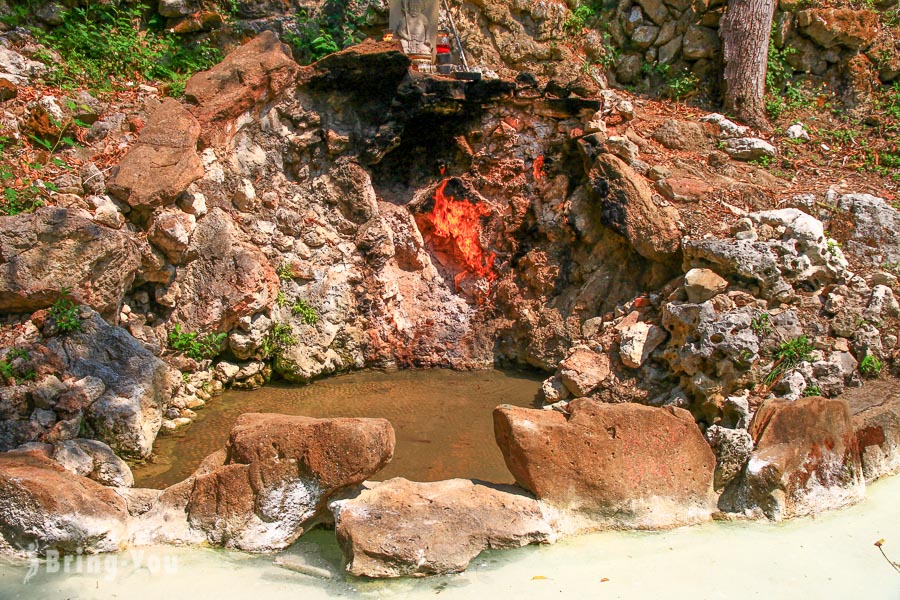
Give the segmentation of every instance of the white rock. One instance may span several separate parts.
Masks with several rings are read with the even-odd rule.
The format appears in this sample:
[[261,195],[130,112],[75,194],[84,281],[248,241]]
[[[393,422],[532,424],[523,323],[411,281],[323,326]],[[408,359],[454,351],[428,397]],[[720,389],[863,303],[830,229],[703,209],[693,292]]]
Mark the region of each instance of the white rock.
[[621,332],[619,353],[623,363],[627,366],[633,368],[639,368],[646,360],[650,353],[658,347],[665,339],[667,334],[661,327],[643,322],[638,322],[624,328]]
[[799,139],[805,141],[810,141],[810,136],[801,123],[797,123],[787,128],[786,133],[787,137],[791,139]]
[[723,150],[734,159],[747,161],[758,159],[764,156],[772,157],[776,156],[777,152],[774,146],[762,139],[750,137],[744,137],[740,138],[730,138],[725,140]]
[[725,138],[745,137],[749,132],[749,128],[745,126],[741,126],[728,119],[723,115],[716,113],[712,113],[700,118],[700,122],[709,122],[718,126],[720,131],[720,137]]

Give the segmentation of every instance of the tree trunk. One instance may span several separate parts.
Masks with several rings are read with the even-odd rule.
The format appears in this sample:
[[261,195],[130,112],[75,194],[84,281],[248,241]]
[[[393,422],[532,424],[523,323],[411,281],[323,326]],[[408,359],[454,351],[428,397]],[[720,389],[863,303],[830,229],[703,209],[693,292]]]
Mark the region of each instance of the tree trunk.
[[719,33],[723,42],[725,97],[725,108],[747,123],[760,129],[769,130],[770,126],[766,117],[764,99],[769,41],[776,0],[729,0],[726,11],[720,23]]

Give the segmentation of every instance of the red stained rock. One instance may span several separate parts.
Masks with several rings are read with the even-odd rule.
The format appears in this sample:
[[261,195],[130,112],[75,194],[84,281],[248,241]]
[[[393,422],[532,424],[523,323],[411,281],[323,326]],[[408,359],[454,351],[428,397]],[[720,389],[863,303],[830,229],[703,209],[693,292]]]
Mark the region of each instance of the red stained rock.
[[138,210],[142,210],[174,203],[175,199],[194,181],[204,175],[203,164],[196,151],[197,141],[200,134],[200,123],[175,99],[166,99],[151,116],[141,132],[137,142],[122,159],[108,183],[109,192]]
[[126,524],[128,517],[125,500],[113,490],[87,478],[72,474],[39,452],[18,452],[0,453],[0,546],[3,541],[15,547],[26,548],[33,543],[41,554],[50,549],[66,552],[84,551],[91,552],[105,552],[118,550],[127,541]]
[[634,404],[605,404],[585,398],[569,403],[569,417],[557,412],[528,409],[504,405],[494,410],[495,435],[508,467],[518,483],[541,499],[558,506],[587,512],[604,524],[617,527],[668,527],[705,520],[710,516],[715,457],[690,414],[679,408],[655,408]]
[[207,145],[224,141],[228,138],[231,122],[243,113],[255,106],[271,100],[293,82],[299,67],[292,59],[289,47],[281,42],[275,33],[266,31],[231,53],[220,63],[209,70],[198,73],[189,80],[185,89],[185,98],[194,104],[193,112],[204,126],[203,142]]
[[851,421],[849,406],[845,400],[808,397],[793,401],[774,399],[765,401],[758,410],[749,428],[756,447],[746,467],[746,476],[750,500],[762,509],[769,518],[778,519],[804,515],[853,503],[862,499],[865,493],[857,439]]

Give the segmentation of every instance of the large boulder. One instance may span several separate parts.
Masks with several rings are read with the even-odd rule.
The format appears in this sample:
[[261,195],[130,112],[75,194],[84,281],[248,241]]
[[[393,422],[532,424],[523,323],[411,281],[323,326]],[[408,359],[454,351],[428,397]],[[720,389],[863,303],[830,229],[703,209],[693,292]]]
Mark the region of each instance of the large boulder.
[[240,416],[231,432],[225,451],[211,455],[191,478],[165,491],[156,507],[147,514],[139,543],[200,541],[248,551],[269,551],[287,547],[303,534],[337,491],[360,483],[380,470],[393,457],[394,433],[389,422],[383,419],[318,419],[286,415],[249,413]]
[[175,99],[166,99],[159,108],[151,114],[136,143],[120,161],[108,183],[108,188],[111,193],[137,210],[144,212],[156,207],[174,203],[179,194],[186,190],[190,184],[204,175],[204,165],[197,152],[197,142],[200,132],[200,123]]
[[863,398],[858,398],[851,402],[853,413],[852,421],[860,453],[865,480],[869,481],[885,476],[900,473],[900,389],[888,392],[876,393],[866,392]]
[[106,443],[120,455],[133,458],[148,458],[162,422],[163,411],[171,398],[177,379],[167,365],[143,346],[124,329],[108,325],[97,313],[92,311],[81,322],[82,330],[53,338],[47,342],[47,347],[60,358],[67,372],[79,378],[91,377],[101,381],[105,388],[101,395],[84,408],[84,423],[92,436]]
[[859,10],[848,8],[838,9],[826,8],[804,10],[797,13],[797,22],[802,32],[825,48],[840,46],[854,50],[864,50],[875,41],[879,27],[879,17],[876,12],[869,10]]
[[737,497],[746,504],[744,511],[758,509],[773,520],[811,514],[857,502],[865,496],[865,489],[856,435],[852,426],[849,406],[845,400],[806,397],[793,401],[770,399],[761,405],[748,429],[755,442],[755,448],[745,468],[743,481],[739,482]]
[[592,186],[601,204],[602,222],[627,239],[637,253],[648,259],[659,262],[669,262],[675,257],[680,247],[681,233],[677,227],[678,214],[675,208],[658,206],[653,200],[653,193],[648,183],[629,166],[612,154],[604,153],[596,158],[590,173]]
[[519,485],[534,493],[538,499],[560,507],[587,512],[601,524],[615,527],[644,528],[669,527],[706,520],[711,515],[713,474],[716,464],[715,457],[689,412],[673,407],[655,408],[634,404],[607,404],[587,399],[578,399],[569,404],[570,415],[503,405],[494,410],[495,435],[507,465]]
[[281,42],[274,32],[266,31],[229,54],[223,61],[209,70],[195,74],[187,83],[185,90],[185,98],[194,104],[193,112],[204,125],[204,142],[223,141],[233,133],[232,121],[240,115],[256,106],[270,101],[293,82],[299,67],[292,59],[290,48]]
[[182,260],[186,265],[178,270],[174,286],[180,296],[191,301],[178,302],[173,315],[174,320],[182,324],[187,331],[228,331],[244,316],[250,317],[273,305],[279,286],[277,275],[266,257],[259,248],[249,242],[229,214],[215,207],[197,223],[189,244],[182,254]]
[[31,312],[48,306],[60,297],[61,287],[69,288],[75,300],[92,307],[109,319],[117,316],[122,297],[133,281],[141,263],[138,243],[127,233],[107,228],[93,222],[87,212],[46,206],[32,213],[0,218],[0,312]]
[[35,551],[43,555],[48,549],[63,552],[109,552],[119,550],[127,540],[127,513],[125,500],[112,489],[86,478],[71,473],[38,451],[16,451],[0,454],[0,546]]
[[482,550],[520,547],[532,543],[553,542],[555,535],[541,504],[515,486],[489,485],[465,479],[457,479],[427,483],[411,482],[401,477],[371,486],[352,498],[332,502],[330,507],[334,514],[338,541],[347,560],[347,571],[356,576],[381,577],[417,576],[461,572]]
[[52,458],[69,471],[80,476],[87,477],[109,487],[131,487],[134,483],[133,475],[127,463],[113,453],[112,449],[107,445],[97,440],[81,439],[59,441],[53,445]]

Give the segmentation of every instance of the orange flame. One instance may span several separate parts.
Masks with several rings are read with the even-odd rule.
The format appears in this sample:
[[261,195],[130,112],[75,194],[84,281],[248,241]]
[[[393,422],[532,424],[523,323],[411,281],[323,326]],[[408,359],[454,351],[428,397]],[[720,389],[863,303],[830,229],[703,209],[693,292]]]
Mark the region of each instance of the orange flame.
[[532,167],[533,174],[534,180],[539,180],[543,175],[543,171],[544,159],[543,154],[534,159]]
[[465,200],[457,201],[451,196],[446,196],[444,191],[449,179],[445,179],[436,190],[434,197],[435,204],[431,214],[426,217],[434,229],[434,235],[451,241],[467,267],[474,274],[492,282],[496,277],[493,268],[495,253],[485,252],[480,243],[479,236],[481,229],[480,217],[491,214],[490,208],[481,203],[472,203]]

